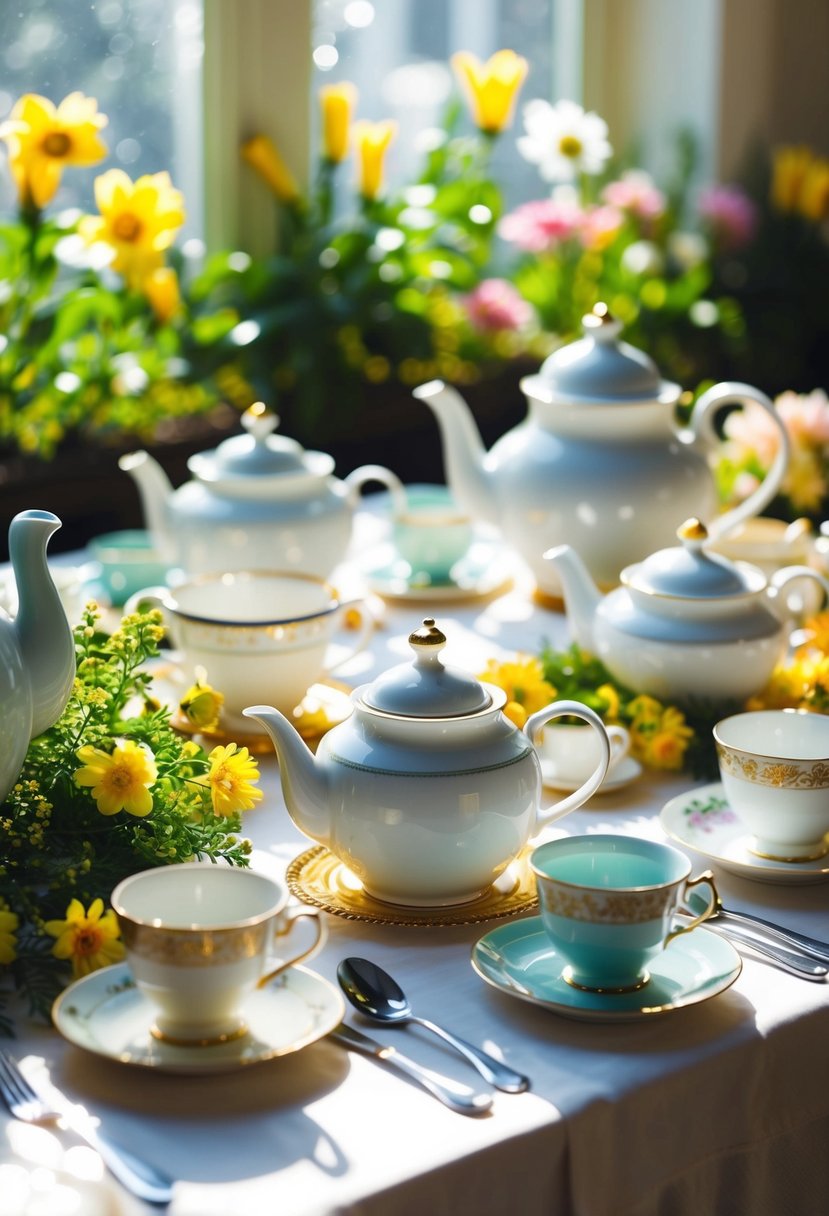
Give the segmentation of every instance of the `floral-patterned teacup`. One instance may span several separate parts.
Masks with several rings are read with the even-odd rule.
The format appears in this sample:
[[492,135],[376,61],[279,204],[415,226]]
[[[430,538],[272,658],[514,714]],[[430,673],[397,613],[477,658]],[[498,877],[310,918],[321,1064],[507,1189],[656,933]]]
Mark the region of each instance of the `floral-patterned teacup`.
[[731,807],[751,835],[750,849],[760,856],[782,861],[806,861],[829,853],[829,716],[801,710],[785,709],[739,713],[718,722],[713,731],[725,795]]
[[[205,862],[174,864],[136,873],[115,886],[111,900],[124,940],[129,968],[140,990],[158,1011],[151,1033],[162,1041],[197,1046],[209,1046],[242,1037],[246,1032],[243,1006],[249,994],[288,967],[316,952],[325,940],[325,926],[316,909],[289,902],[289,891],[283,883],[254,871]],[[296,920],[302,916],[313,918],[316,934],[310,947],[286,959],[273,944],[290,933]]]
[[[691,861],[672,846],[630,836],[605,834],[566,837],[542,844],[532,852],[530,862],[536,878],[543,926],[564,966],[561,977],[578,989],[612,994],[634,991],[649,983],[647,964],[676,937],[696,927],[714,912],[718,898],[710,870],[691,879]],[[675,924],[675,914],[686,901],[687,890],[701,883],[708,886],[709,902],[703,913],[681,925]]]

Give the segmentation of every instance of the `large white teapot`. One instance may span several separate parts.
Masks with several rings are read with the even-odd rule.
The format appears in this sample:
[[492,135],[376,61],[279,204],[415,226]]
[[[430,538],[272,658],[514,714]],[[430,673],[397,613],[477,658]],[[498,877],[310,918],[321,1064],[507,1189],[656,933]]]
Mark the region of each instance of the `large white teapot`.
[[622,571],[621,586],[602,597],[579,555],[569,545],[559,546],[544,555],[561,577],[570,630],[578,645],[601,658],[613,676],[628,687],[664,699],[679,701],[743,701],[763,688],[786,649],[789,619],[785,588],[799,579],[813,579],[829,595],[829,582],[813,568],[799,565],[778,570],[769,580],[760,568],[746,562],[733,562],[707,548],[708,531],[698,519],[690,519],[678,531],[680,546],[661,550]]
[[[611,756],[606,731],[595,713],[579,702],[559,701],[532,715],[521,731],[503,715],[504,692],[440,661],[446,638],[430,618],[408,638],[415,657],[352,693],[353,714],[324,736],[314,757],[287,718],[268,706],[252,706],[244,712],[267,728],[277,752],[283,791],[289,814],[302,832],[326,846],[359,877],[368,893],[386,902],[415,906],[440,906],[470,901],[486,890],[540,828],[581,805],[602,783]],[[555,805],[540,809],[541,773],[534,742],[546,721],[571,714],[586,720],[598,734],[601,759],[594,773],[578,790]]]
[[440,425],[448,482],[457,501],[475,518],[494,524],[531,567],[540,594],[558,598],[561,592],[556,569],[541,558],[546,549],[561,542],[574,545],[598,583],[606,588],[616,585],[620,570],[671,541],[680,522],[692,515],[713,520],[717,507],[716,488],[705,456],[717,443],[713,418],[722,407],[753,400],[770,414],[780,435],[780,448],[768,476],[741,505],[716,519],[710,530],[717,537],[763,509],[772,500],[786,472],[789,447],[785,430],[767,396],[742,383],[717,384],[698,399],[687,431],[678,430],[673,411],[681,392],[679,385],[663,381],[655,365],[643,352],[619,340],[620,324],[599,304],[584,320],[584,337],[551,354],[538,373],[520,381],[529,405],[527,417],[485,452],[471,414],[457,392],[437,380],[416,388],[413,394],[432,408]]
[[137,483],[154,546],[165,561],[191,575],[248,569],[281,570],[327,578],[344,556],[351,536],[352,518],[360,485],[376,479],[397,494],[403,493],[399,478],[380,465],[361,466],[342,481],[333,476],[334,458],[320,451],[304,450],[297,441],[272,434],[279,420],[263,403],[255,403],[241,418],[246,433],[224,440],[216,449],[192,455],[187,462],[194,479],[174,490],[161,466],[145,450],[127,454],[118,463]]
[[9,552],[17,587],[18,609],[14,620],[0,607],[0,801],[5,798],[21,770],[31,739],[52,725],[61,715],[72,690],[75,673],[75,653],[73,636],[60,599],[47,565],[46,550],[49,537],[61,526],[60,520],[49,511],[27,510],[15,516],[9,528]]

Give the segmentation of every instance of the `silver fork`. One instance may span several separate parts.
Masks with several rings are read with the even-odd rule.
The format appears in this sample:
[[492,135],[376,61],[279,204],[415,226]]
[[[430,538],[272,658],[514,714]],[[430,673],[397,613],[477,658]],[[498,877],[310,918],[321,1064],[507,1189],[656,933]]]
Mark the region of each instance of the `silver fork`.
[[40,1096],[23,1074],[17,1062],[6,1051],[0,1051],[0,1093],[11,1114],[23,1122],[37,1124],[59,1123],[70,1129],[98,1153],[109,1170],[126,1188],[144,1201],[155,1204],[168,1204],[172,1198],[173,1180],[157,1169],[115,1143],[97,1128],[93,1120],[83,1107],[67,1104],[65,1109],[57,1110]]

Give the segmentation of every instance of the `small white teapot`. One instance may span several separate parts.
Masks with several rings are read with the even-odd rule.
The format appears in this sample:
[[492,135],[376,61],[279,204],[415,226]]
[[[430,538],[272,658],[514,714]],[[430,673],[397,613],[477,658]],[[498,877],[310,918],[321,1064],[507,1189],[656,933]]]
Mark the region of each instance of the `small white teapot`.
[[[352,693],[353,714],[325,735],[313,756],[287,718],[269,706],[253,706],[244,712],[264,725],[275,745],[287,810],[300,830],[329,849],[361,880],[367,893],[390,904],[435,907],[467,902],[482,894],[541,828],[580,806],[598,789],[607,770],[611,752],[602,719],[580,702],[558,701],[532,715],[521,731],[502,713],[506,693],[440,661],[446,638],[430,617],[408,638],[415,657]],[[552,806],[540,809],[541,773],[534,742],[548,720],[572,714],[588,722],[598,734],[601,758],[594,772],[575,792]]]
[[294,440],[272,434],[280,419],[260,401],[244,412],[241,421],[246,433],[224,440],[216,449],[195,454],[187,462],[194,479],[174,490],[161,466],[144,450],[122,456],[118,464],[136,480],[153,546],[167,564],[181,568],[189,575],[244,570],[278,570],[327,578],[344,556],[351,537],[352,519],[360,486],[372,480],[381,482],[399,497],[404,493],[400,481],[390,470],[378,465],[361,466],[341,481],[333,476],[334,458],[324,452],[305,450]]
[[602,598],[578,553],[567,544],[550,550],[543,556],[554,566],[562,582],[568,619],[575,642],[601,659],[615,678],[632,689],[668,700],[743,701],[763,688],[787,647],[789,606],[782,590],[797,579],[812,579],[829,596],[829,583],[817,570],[800,564],[777,571],[769,580],[760,568],[747,562],[733,562],[709,549],[707,528],[697,519],[690,519],[677,530],[681,546],[661,550],[621,571],[621,585]]

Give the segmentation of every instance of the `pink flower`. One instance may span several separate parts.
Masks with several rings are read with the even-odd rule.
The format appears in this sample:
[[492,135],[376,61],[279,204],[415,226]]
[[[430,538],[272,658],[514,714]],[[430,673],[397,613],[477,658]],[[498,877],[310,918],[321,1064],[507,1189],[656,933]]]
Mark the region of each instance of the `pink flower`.
[[808,394],[798,394],[792,391],[784,392],[775,399],[775,405],[793,442],[815,447],[829,447],[829,400],[825,391],[816,389]]
[[701,193],[698,203],[699,214],[711,228],[714,236],[721,248],[732,251],[743,247],[749,243],[756,231],[758,219],[756,205],[739,187],[727,185],[714,185]]
[[498,230],[501,237],[528,252],[536,253],[548,251],[577,234],[583,215],[581,208],[573,195],[568,192],[557,192],[549,199],[535,201],[524,204],[505,216],[500,222]]
[[579,236],[585,248],[593,250],[603,250],[611,243],[624,224],[624,215],[617,207],[609,205],[601,205],[592,208],[583,215],[579,230]]
[[533,309],[512,284],[505,280],[497,278],[483,280],[465,299],[466,310],[472,325],[480,331],[497,331],[518,329],[529,323],[533,315]]
[[744,457],[753,452],[763,469],[771,466],[779,445],[778,432],[772,420],[765,410],[749,401],[743,408],[728,415],[724,425],[725,437],[738,447]]
[[656,186],[649,174],[641,170],[627,170],[619,180],[608,183],[602,192],[602,198],[606,203],[625,211],[644,221],[653,221],[662,216],[666,209],[665,195]]

